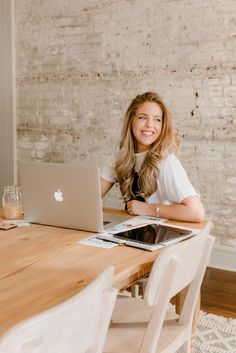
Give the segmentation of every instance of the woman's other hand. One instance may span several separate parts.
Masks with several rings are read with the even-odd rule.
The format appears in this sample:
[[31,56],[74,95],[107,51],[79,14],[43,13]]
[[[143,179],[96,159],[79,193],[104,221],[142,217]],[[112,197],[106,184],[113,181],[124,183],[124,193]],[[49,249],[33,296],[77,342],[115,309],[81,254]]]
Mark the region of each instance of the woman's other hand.
[[134,215],[142,215],[140,216],[148,215],[152,215],[153,211],[150,209],[153,208],[153,205],[141,201],[133,200],[132,200],[127,202],[127,210],[129,214]]

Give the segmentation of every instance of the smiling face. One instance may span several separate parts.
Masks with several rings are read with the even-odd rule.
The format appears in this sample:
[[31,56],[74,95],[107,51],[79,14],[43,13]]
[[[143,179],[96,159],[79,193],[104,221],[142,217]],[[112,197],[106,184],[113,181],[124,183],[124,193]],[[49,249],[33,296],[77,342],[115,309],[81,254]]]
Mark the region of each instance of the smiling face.
[[132,131],[134,136],[135,142],[135,152],[138,153],[147,151],[158,138],[160,136],[162,129],[162,124],[163,112],[160,106],[155,102],[145,102],[139,106],[135,114],[132,124]]

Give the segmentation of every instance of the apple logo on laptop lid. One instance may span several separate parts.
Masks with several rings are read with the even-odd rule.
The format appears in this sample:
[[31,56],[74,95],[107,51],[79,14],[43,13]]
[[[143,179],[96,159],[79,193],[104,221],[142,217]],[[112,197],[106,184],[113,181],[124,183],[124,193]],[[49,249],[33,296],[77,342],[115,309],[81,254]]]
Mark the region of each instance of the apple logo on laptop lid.
[[54,199],[58,202],[62,202],[63,200],[63,194],[61,190],[59,188],[58,190],[54,192]]

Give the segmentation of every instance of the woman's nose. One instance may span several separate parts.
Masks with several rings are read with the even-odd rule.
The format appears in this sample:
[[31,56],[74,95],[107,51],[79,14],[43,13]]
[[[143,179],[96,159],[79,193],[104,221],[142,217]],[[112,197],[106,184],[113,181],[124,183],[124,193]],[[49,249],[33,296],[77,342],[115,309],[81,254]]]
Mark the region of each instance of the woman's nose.
[[153,119],[150,117],[148,117],[146,121],[146,125],[149,126],[153,126]]

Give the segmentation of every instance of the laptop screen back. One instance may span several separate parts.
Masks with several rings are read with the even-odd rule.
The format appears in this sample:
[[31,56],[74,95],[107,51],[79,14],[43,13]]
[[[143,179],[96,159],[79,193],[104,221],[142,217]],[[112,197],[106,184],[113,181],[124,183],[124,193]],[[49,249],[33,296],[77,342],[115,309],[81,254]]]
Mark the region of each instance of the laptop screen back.
[[99,168],[95,166],[88,166],[72,164],[32,162],[24,162],[20,164],[20,184],[22,189],[24,217],[26,221],[36,223],[90,231],[99,232],[103,230],[103,224],[102,205],[100,185],[100,175]]

